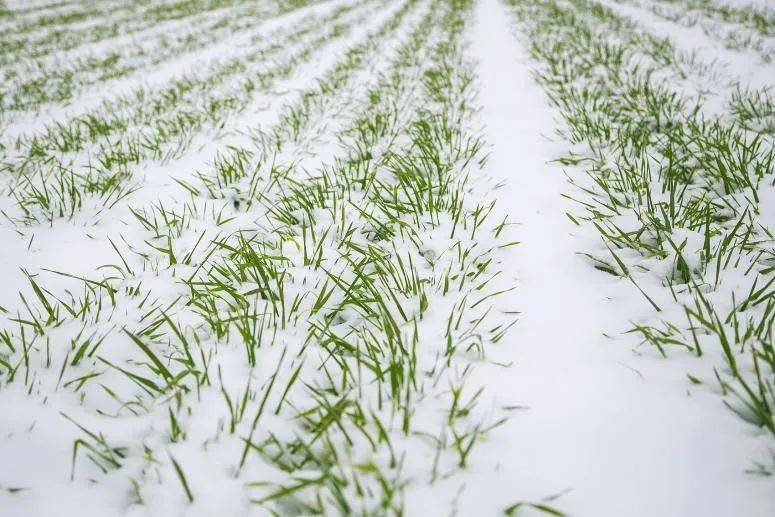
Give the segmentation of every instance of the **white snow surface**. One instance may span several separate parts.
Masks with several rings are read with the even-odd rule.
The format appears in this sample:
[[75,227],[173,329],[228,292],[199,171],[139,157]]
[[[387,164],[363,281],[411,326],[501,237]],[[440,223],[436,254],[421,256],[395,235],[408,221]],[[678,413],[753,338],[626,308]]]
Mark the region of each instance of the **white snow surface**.
[[[483,173],[496,188],[491,194],[516,226],[512,231],[519,244],[505,252],[504,277],[517,278],[517,288],[504,296],[521,314],[508,336],[488,352],[488,364],[478,366],[471,381],[485,387],[493,405],[519,407],[503,425],[493,430],[475,450],[475,461],[462,473],[427,491],[407,490],[407,516],[449,515],[452,507],[459,516],[502,515],[505,508],[519,502],[548,505],[571,516],[630,517],[772,517],[775,513],[775,478],[745,474],[755,461],[775,449],[772,437],[737,417],[711,388],[689,382],[688,371],[712,383],[710,363],[685,354],[663,358],[653,350],[639,347],[637,337],[623,333],[650,310],[629,282],[593,269],[580,252],[601,247],[598,234],[573,224],[566,214],[574,207],[563,195],[573,191],[563,167],[551,162],[568,148],[556,131],[564,124],[534,79],[535,68],[500,0],[475,0],[474,16],[466,30],[467,54],[476,61],[478,119],[491,154]],[[4,218],[0,221],[0,307],[15,309],[28,282],[21,269],[38,274],[47,268],[87,276],[117,259],[108,239],[142,242],[144,231],[130,225],[128,206],[146,206],[157,200],[180,206],[176,179],[189,180],[222,149],[249,141],[244,130],[267,127],[278,119],[282,106],[314,81],[347,47],[394,12],[392,7],[375,12],[365,23],[252,104],[223,128],[205,128],[182,156],[168,163],[145,162],[135,168],[133,180],[141,187],[124,202],[96,219],[91,211],[45,226],[20,228]],[[126,480],[114,472],[93,483],[84,476],[69,479],[74,429],[51,411],[44,412],[17,383],[0,387],[0,517],[71,515],[98,517],[126,510]],[[2,138],[34,133],[47,123],[82,113],[115,94],[162,85],[209,60],[234,52],[235,41],[224,42],[163,62],[164,68],[137,72],[111,83],[110,91],[81,90],[70,105],[52,105],[14,120]],[[150,493],[156,513],[133,506],[130,515],[247,515],[241,481],[209,485],[209,469],[226,467],[227,461],[200,460],[195,447],[189,447],[181,458],[198,489],[208,492],[195,506],[185,507],[181,494]],[[680,28],[640,9],[610,0],[602,0],[659,34],[672,36],[680,47],[723,62],[725,71],[754,88],[775,84],[775,65],[761,63],[757,57],[724,49],[697,29]],[[330,0],[275,18],[237,36],[237,41],[328,12],[350,0]],[[321,142],[310,161],[326,163],[338,151],[332,135],[340,121],[319,130]],[[764,220],[775,217],[775,188],[763,195]],[[62,290],[75,283],[43,272],[47,287]],[[47,404],[74,404],[60,410],[78,412],[78,403],[58,393]],[[2,488],[36,483],[35,495],[3,492]],[[49,3],[5,0],[11,9]],[[722,0],[727,4],[769,6],[758,0]],[[528,507],[516,515],[545,515]],[[396,45],[393,40],[380,51],[389,55]],[[208,438],[193,429],[191,442]],[[359,93],[369,80],[359,76]],[[266,514],[252,506],[255,515]]]

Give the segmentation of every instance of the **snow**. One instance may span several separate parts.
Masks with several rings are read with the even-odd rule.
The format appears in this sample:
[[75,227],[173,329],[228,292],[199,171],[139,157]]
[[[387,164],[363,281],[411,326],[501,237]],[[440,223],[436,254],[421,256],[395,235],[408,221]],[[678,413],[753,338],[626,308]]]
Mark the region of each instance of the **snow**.
[[[486,361],[474,360],[467,388],[483,387],[483,412],[494,416],[507,407],[509,418],[478,443],[469,467],[433,484],[426,480],[427,453],[417,436],[406,437],[406,470],[413,482],[406,490],[406,515],[499,515],[516,503],[544,504],[570,515],[604,517],[775,516],[775,478],[745,474],[755,462],[774,450],[772,436],[741,419],[723,404],[713,377],[719,351],[699,358],[684,352],[663,357],[626,331],[636,322],[650,321],[651,306],[627,280],[595,270],[581,253],[605,249],[593,228],[576,226],[567,215],[578,207],[564,196],[578,193],[569,180],[584,183],[579,170],[552,162],[569,148],[559,132],[565,124],[533,77],[537,67],[528,54],[525,38],[511,23],[512,16],[500,0],[475,0],[474,15],[467,26],[465,55],[476,62],[476,118],[491,155],[469,191],[474,203],[496,201],[497,217],[513,223],[505,232],[520,244],[497,252],[500,286],[517,285],[497,302],[519,312],[516,324],[504,339],[487,350]],[[187,425],[188,440],[168,448],[159,438],[169,422],[162,407],[130,422],[96,415],[100,398],[81,403],[73,393],[58,388],[56,364],[33,383],[37,391],[29,394],[19,382],[0,386],[0,476],[0,516],[57,515],[230,515],[265,514],[264,510],[250,505],[246,479],[233,475],[239,443],[221,441],[224,406],[219,390],[204,390]],[[52,270],[90,277],[118,259],[110,240],[140,249],[149,235],[128,210],[157,203],[178,209],[190,201],[177,181],[193,182],[229,146],[253,145],[256,132],[273,128],[284,112],[357,42],[399,10],[400,2],[365,4],[346,16],[359,21],[352,32],[321,49],[293,73],[253,99],[244,111],[231,116],[224,128],[204,127],[180,156],[165,162],[147,160],[132,169],[138,190],[109,211],[89,202],[73,219],[28,227],[0,217],[0,302],[1,330],[22,304],[19,292],[29,293],[27,270],[58,294],[80,283],[44,270]],[[107,100],[140,88],[153,90],[187,73],[251,50],[251,37],[265,37],[358,1],[328,0],[245,27],[229,40],[175,56],[151,69],[142,68],[126,77],[77,91],[72,103],[14,115],[2,135],[2,143],[87,111]],[[431,4],[422,1],[395,33],[385,41],[340,95],[320,108],[321,120],[304,129],[304,138],[284,146],[275,158],[280,162],[298,160],[294,180],[333,162],[342,151],[341,131],[349,125],[369,87],[382,78],[399,44]],[[130,505],[126,472],[145,475],[145,463],[133,456],[122,469],[102,475],[95,469],[69,479],[74,439],[82,435],[60,415],[60,410],[120,441],[153,444],[158,452],[171,452],[184,466],[198,501],[190,506],[171,480],[146,487],[147,506]],[[647,10],[612,0],[600,0],[657,35],[670,37],[682,50],[719,63],[724,78],[709,111],[722,113],[734,80],[753,88],[775,84],[775,65],[763,63],[755,53],[730,51],[701,30],[662,20]],[[213,360],[227,375],[222,388],[235,395],[254,379],[268,379],[281,351],[279,345],[262,350],[262,361],[250,372],[231,346]],[[138,253],[128,259],[165,305],[186,293],[180,280],[194,269],[182,264],[157,272]],[[222,226],[202,220],[176,246],[190,246],[201,230],[210,238],[239,228],[265,229],[259,214],[231,210],[234,219]],[[422,235],[420,255],[428,262],[423,271],[430,275],[450,251],[449,220]],[[161,31],[184,30],[189,19],[73,49],[68,55],[103,51]],[[423,328],[444,328],[451,299],[433,298]],[[430,395],[413,417],[428,430],[446,409]],[[761,185],[761,221],[775,225],[775,186]],[[130,306],[117,309],[98,330],[135,321],[141,312]],[[304,267],[289,269],[295,292],[320,280]],[[643,277],[643,288],[662,304],[671,294],[653,276]],[[695,258],[703,242],[698,232],[675,231]],[[140,362],[125,338],[110,341],[111,353]],[[275,337],[295,351],[306,344],[298,328]],[[52,335],[58,360],[74,331],[72,325]],[[286,479],[277,471],[263,465],[249,471],[262,481]],[[271,415],[261,426],[293,433],[290,423]],[[420,365],[436,364],[437,350],[429,345],[420,352]],[[342,323],[358,326],[360,315],[352,307],[339,314]],[[375,161],[388,154],[394,142],[381,141],[372,150]],[[744,277],[733,270],[725,279],[727,289],[743,285]],[[383,466],[389,461],[360,450],[358,459]],[[12,214],[14,204],[3,189],[0,208]],[[317,224],[335,222],[328,212],[319,211]],[[48,2],[5,2],[14,9]],[[419,110],[408,87],[406,110]],[[112,387],[130,382],[108,372]],[[664,317],[683,317],[676,305]],[[759,0],[722,0],[739,6]],[[237,200],[244,185],[235,185],[231,195]],[[211,10],[197,21],[229,10]],[[14,153],[0,147],[3,161]],[[161,469],[150,476],[172,476]],[[704,382],[695,386],[688,374]]]

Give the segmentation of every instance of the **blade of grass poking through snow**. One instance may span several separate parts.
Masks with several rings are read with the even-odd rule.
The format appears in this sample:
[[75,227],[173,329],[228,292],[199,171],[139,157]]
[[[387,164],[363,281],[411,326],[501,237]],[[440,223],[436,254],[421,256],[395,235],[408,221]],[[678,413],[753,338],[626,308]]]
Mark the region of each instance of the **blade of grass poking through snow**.
[[175,472],[180,483],[185,493],[189,503],[194,503],[194,497],[189,486],[187,479],[183,470],[179,464],[174,457],[170,453],[169,458],[173,465]]

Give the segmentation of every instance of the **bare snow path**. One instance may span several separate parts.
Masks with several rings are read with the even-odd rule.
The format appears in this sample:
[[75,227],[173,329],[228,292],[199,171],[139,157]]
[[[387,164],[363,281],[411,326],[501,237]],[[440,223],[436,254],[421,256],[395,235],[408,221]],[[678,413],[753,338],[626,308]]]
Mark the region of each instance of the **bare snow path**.
[[564,214],[573,207],[560,195],[571,190],[558,166],[548,164],[562,149],[564,144],[547,138],[561,122],[554,120],[542,91],[531,79],[529,58],[509,29],[509,14],[497,0],[479,0],[470,39],[472,52],[479,63],[480,102],[487,140],[493,147],[487,170],[505,184],[497,198],[520,225],[516,233],[522,244],[513,252],[512,270],[521,281],[512,295],[514,307],[523,315],[500,349],[492,351],[489,359],[514,366],[489,372],[480,381],[504,398],[503,404],[527,406],[491,435],[477,452],[479,458],[461,498],[460,515],[494,515],[520,500],[536,503],[555,494],[560,496],[546,504],[575,516],[726,516],[766,516],[775,514],[775,492],[771,481],[744,474],[762,443],[745,424],[723,406],[720,399],[706,388],[694,391],[686,377],[687,363],[673,358],[665,360],[633,354],[634,341],[605,338],[603,332],[618,336],[645,301],[635,297],[632,286],[595,271],[577,252],[597,245],[590,238],[572,234],[578,230]]

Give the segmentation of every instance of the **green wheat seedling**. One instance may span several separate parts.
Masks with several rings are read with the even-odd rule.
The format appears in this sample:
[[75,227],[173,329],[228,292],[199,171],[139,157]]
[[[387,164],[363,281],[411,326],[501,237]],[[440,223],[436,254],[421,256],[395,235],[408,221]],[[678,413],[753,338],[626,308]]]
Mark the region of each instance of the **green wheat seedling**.
[[729,111],[742,126],[754,132],[769,135],[775,134],[775,101],[769,89],[755,91],[739,90],[731,97]]

